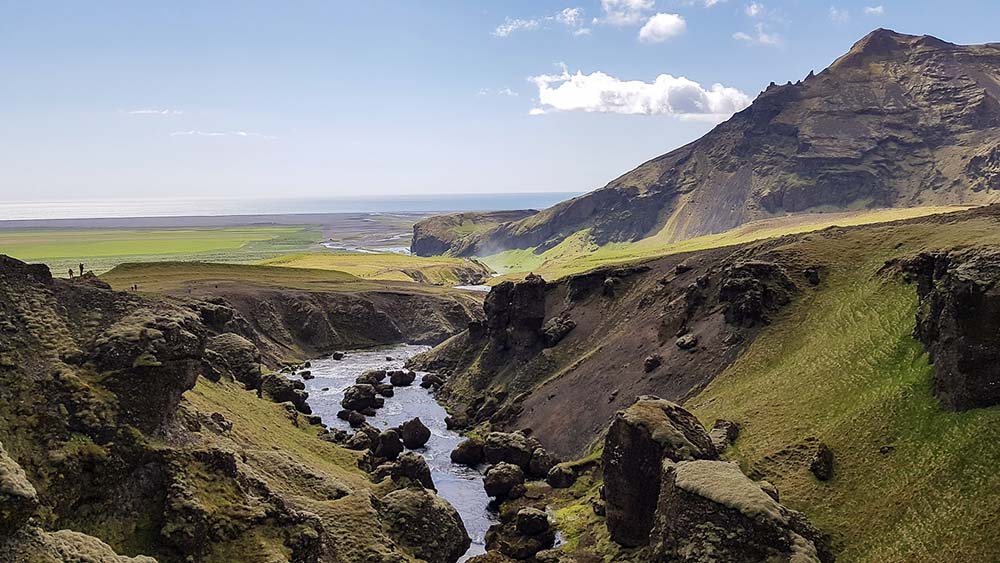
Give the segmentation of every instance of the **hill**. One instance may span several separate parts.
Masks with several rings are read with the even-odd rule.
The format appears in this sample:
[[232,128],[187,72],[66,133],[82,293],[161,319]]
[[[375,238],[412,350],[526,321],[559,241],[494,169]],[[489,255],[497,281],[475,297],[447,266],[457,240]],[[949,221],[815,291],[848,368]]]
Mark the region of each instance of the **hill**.
[[[551,283],[536,278],[496,286],[484,305],[488,318],[423,356],[419,364],[452,374],[440,394],[456,415],[466,415],[471,434],[526,428],[549,450],[571,459],[580,457],[577,486],[547,494],[568,544],[563,549],[582,560],[649,561],[647,549],[624,548],[608,539],[608,521],[600,512],[605,468],[598,462],[609,424],[640,395],[654,395],[683,404],[709,429],[718,418],[736,422],[741,433],[723,457],[738,462],[746,474],[777,486],[783,504],[802,512],[830,538],[837,561],[990,561],[1000,545],[1000,483],[996,476],[997,450],[984,444],[996,439],[1000,410],[993,363],[1000,346],[995,331],[995,289],[999,281],[1000,205],[881,224],[819,231],[685,253],[568,276]],[[810,469],[820,443],[833,451],[833,477],[821,481]]]
[[511,249],[529,249],[539,254],[574,236],[598,245],[656,237],[668,242],[727,231],[748,222],[799,213],[964,204],[979,205],[997,201],[1000,190],[1000,44],[960,46],[929,36],[915,36],[879,29],[864,37],[829,67],[798,82],[769,86],[751,105],[694,142],[645,163],[599,189],[520,220],[497,226],[449,248],[452,254],[485,256]]

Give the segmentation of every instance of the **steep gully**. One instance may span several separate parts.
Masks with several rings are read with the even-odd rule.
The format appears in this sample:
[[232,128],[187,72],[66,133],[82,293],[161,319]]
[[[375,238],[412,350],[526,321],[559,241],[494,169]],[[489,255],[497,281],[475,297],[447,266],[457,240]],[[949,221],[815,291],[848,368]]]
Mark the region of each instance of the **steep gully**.
[[[379,409],[377,416],[369,418],[369,423],[381,430],[396,427],[417,416],[431,431],[431,437],[425,446],[417,450],[426,460],[439,495],[451,503],[458,511],[472,540],[472,546],[460,561],[485,552],[485,533],[496,520],[496,515],[488,509],[489,498],[484,492],[481,470],[451,463],[449,455],[462,439],[457,432],[447,429],[444,419],[448,414],[428,390],[414,384],[410,386],[396,388],[394,396],[386,400],[384,408]],[[385,370],[402,369],[405,362],[418,353],[430,350],[429,346],[401,344],[390,346],[347,352],[341,360],[335,360],[330,357],[312,360],[310,370],[312,378],[303,381],[309,394],[308,402],[313,411],[329,427],[353,432],[348,423],[336,417],[345,389],[353,385],[357,376],[369,370]]]

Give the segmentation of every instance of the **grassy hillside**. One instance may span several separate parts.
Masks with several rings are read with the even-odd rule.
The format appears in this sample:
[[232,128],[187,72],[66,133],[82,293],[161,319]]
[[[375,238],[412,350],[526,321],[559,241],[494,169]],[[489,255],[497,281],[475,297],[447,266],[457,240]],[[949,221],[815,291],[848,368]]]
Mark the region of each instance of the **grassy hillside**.
[[536,254],[534,248],[507,251],[478,259],[499,273],[514,276],[530,271],[538,273],[547,279],[553,279],[607,265],[624,263],[661,256],[733,245],[781,236],[819,230],[833,226],[854,226],[900,220],[967,209],[966,207],[918,207],[905,209],[884,209],[865,212],[808,214],[753,222],[723,233],[698,237],[678,242],[668,242],[672,236],[672,226],[668,224],[658,235],[630,243],[615,243],[599,246],[590,243],[587,231],[580,231],[549,250]]
[[82,261],[87,269],[99,274],[125,262],[143,262],[181,260],[248,263],[308,248],[321,238],[319,230],[303,227],[247,226],[228,228],[139,229],[72,229],[0,231],[0,248],[6,254],[27,262],[43,262],[49,265],[56,276],[64,276],[69,268],[76,269]]
[[377,254],[353,253],[316,253],[289,255],[265,261],[263,265],[293,268],[343,271],[363,279],[401,281],[414,281],[439,285],[456,285],[473,282],[474,278],[489,277],[489,269],[468,259],[445,257],[426,258],[393,253]]
[[[873,274],[892,253],[888,237],[868,247],[831,245],[831,240],[807,244],[808,251],[838,258],[824,291],[803,299],[779,322],[767,328],[741,358],[688,405],[706,424],[723,417],[740,421],[744,431],[731,454],[749,471],[776,483],[786,504],[805,511],[819,528],[833,534],[840,561],[989,561],[1000,544],[1000,477],[994,469],[1000,462],[1000,450],[991,446],[1000,435],[1000,407],[957,413],[941,410],[931,393],[931,367],[921,345],[912,338],[916,301],[915,288]],[[807,470],[808,463],[795,448],[810,436],[827,443],[836,454],[836,478],[828,483],[818,482]],[[973,229],[943,237],[984,242],[998,237]],[[944,241],[927,231],[925,242],[910,236],[896,239],[896,243],[936,246]]]

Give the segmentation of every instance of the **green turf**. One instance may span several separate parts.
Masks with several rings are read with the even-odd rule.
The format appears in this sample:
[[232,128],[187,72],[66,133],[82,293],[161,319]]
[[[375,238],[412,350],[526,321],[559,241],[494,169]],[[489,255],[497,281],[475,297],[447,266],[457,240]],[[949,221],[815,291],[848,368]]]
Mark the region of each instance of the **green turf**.
[[138,262],[196,260],[219,262],[248,263],[310,248],[322,237],[317,229],[300,226],[283,227],[267,226],[247,226],[230,228],[156,229],[96,229],[0,231],[0,252],[28,262],[43,262],[49,265],[55,274],[65,276],[68,269],[76,269],[82,261],[87,269],[99,274],[125,262]]
[[[861,258],[853,269],[834,269],[824,290],[795,304],[786,317],[766,329],[737,362],[687,405],[707,424],[721,417],[741,422],[743,429],[733,454],[748,471],[758,470],[780,488],[783,503],[806,512],[817,527],[833,535],[839,561],[892,562],[993,561],[1000,541],[1000,448],[995,447],[1000,431],[1000,407],[956,413],[941,410],[931,392],[932,369],[920,344],[912,338],[916,301],[915,288],[874,275],[884,256],[881,249]],[[836,477],[828,483],[819,482],[807,470],[808,463],[789,454],[788,448],[811,435],[828,444],[836,454]],[[883,445],[895,449],[881,454]]]

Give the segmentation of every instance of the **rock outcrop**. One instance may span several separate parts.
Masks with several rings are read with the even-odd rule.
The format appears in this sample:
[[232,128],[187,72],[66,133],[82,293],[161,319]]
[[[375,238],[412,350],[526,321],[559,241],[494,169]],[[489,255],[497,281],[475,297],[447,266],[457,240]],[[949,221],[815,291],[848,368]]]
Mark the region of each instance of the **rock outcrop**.
[[657,505],[657,494],[664,460],[685,461],[700,459],[715,459],[717,455],[708,433],[693,415],[674,403],[651,396],[642,396],[631,406],[617,414],[606,436],[603,458],[607,525],[612,538],[620,544],[633,547],[643,545],[648,541]]
[[754,563],[762,561],[779,561],[823,563],[834,561],[827,549],[824,538],[805,520],[804,516],[781,505],[741,472],[737,465],[729,462],[705,460],[674,462],[668,460],[663,463],[662,478],[650,543],[652,560],[658,563],[676,562],[703,563],[722,561],[737,563]]
[[402,545],[413,551],[414,555],[430,563],[455,563],[468,549],[471,544],[471,540],[457,511],[449,504],[431,491],[424,489],[407,488],[395,491],[382,498],[380,511],[388,528],[390,536]]
[[934,366],[934,392],[943,407],[950,410],[962,410],[1000,405],[1000,277],[1000,252],[989,250],[971,250],[948,253],[926,253],[904,262],[901,267],[916,282],[919,301],[915,337],[923,343]]

